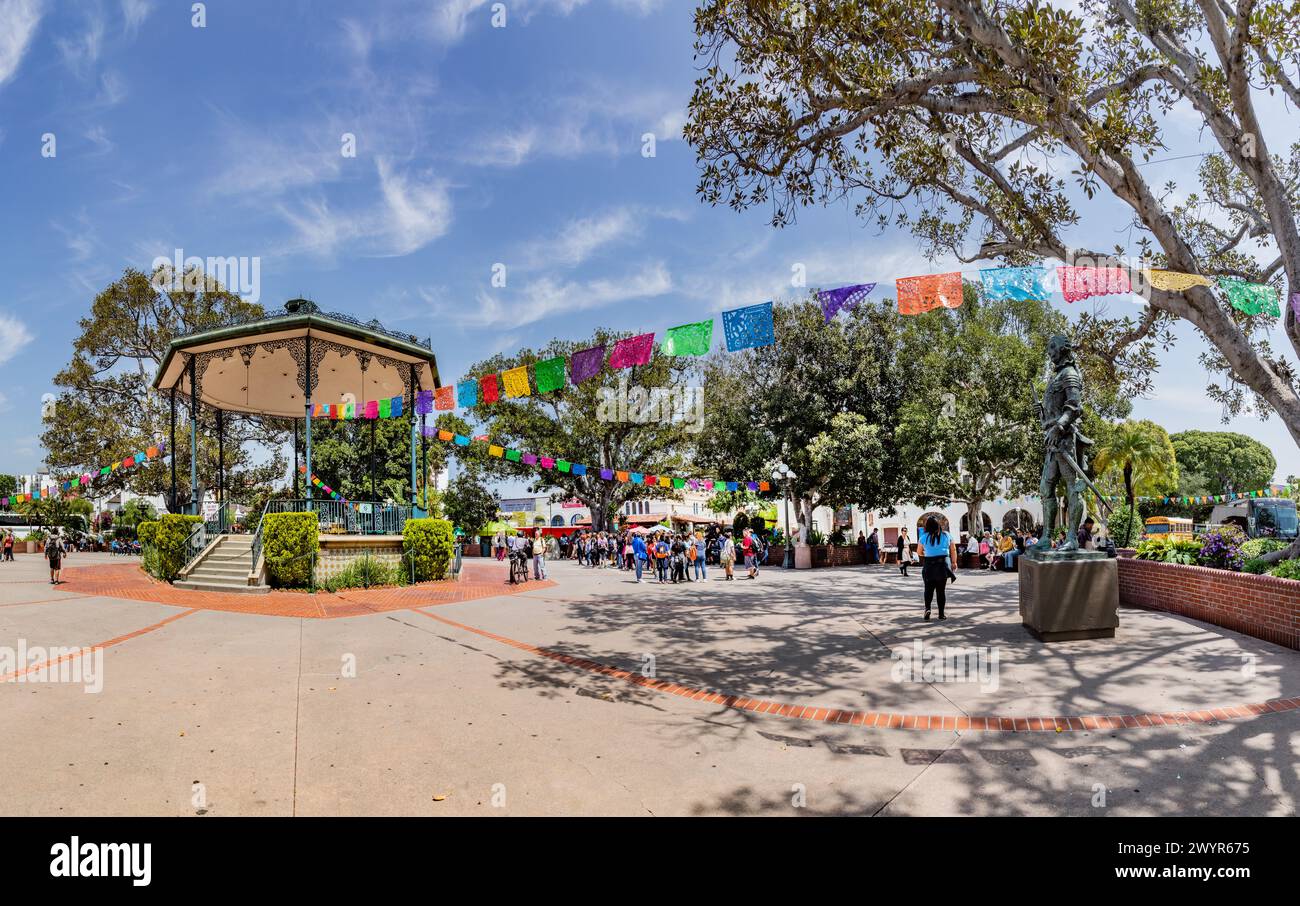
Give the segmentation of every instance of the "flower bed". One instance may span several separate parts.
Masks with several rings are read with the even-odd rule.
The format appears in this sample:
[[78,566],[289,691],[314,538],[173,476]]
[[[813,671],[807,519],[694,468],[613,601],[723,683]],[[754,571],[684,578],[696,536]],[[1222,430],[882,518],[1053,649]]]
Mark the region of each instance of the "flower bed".
[[1272,576],[1145,559],[1122,557],[1118,561],[1121,602],[1126,605],[1179,614],[1300,651],[1300,581]]

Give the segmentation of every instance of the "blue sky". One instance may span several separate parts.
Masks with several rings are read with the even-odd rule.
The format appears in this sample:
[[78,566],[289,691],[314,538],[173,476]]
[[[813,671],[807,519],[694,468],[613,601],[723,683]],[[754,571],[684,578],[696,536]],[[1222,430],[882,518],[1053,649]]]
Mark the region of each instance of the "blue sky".
[[[580,338],[595,328],[658,330],[739,305],[792,295],[791,268],[804,264],[810,286],[830,286],[941,270],[949,262],[927,263],[910,236],[864,227],[845,206],[803,212],[795,228],[770,229],[763,211],[738,214],[697,202],[695,157],[679,136],[693,80],[691,5],[683,0],[511,0],[504,28],[492,28],[492,4],[483,0],[361,3],[209,1],[204,29],[192,27],[191,4],[149,0],[0,0],[0,230],[7,290],[0,302],[0,412],[11,433],[0,451],[0,472],[29,472],[39,467],[40,398],[70,354],[70,342],[95,293],[129,266],[145,269],[159,255],[255,256],[261,259],[260,302],[274,308],[293,295],[433,339],[444,380],[455,379],[474,359],[559,337]],[[1186,326],[1157,379],[1156,399],[1138,402],[1137,413],[1171,429],[1219,428],[1218,409],[1201,396],[1200,341]],[[1107,248],[1125,235],[1125,221],[1115,204],[1088,205],[1075,238],[1080,246]],[[1246,417],[1230,425],[1273,446],[1281,475],[1300,472],[1300,454],[1279,422]],[[1191,118],[1174,116],[1169,157],[1208,149]],[[1195,161],[1173,161],[1160,179],[1187,173]],[[41,157],[43,134],[56,135],[57,156]],[[506,265],[506,288],[490,285],[496,263]],[[345,132],[356,136],[356,157],[340,154]],[[642,155],[646,132],[657,137],[653,158]]]

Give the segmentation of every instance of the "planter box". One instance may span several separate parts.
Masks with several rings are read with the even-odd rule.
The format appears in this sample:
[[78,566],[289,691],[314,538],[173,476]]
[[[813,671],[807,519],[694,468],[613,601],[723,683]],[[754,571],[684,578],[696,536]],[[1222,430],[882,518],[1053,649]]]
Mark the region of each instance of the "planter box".
[[1123,556],[1118,558],[1120,598],[1125,605],[1178,614],[1300,651],[1300,581],[1202,567],[1143,560]]

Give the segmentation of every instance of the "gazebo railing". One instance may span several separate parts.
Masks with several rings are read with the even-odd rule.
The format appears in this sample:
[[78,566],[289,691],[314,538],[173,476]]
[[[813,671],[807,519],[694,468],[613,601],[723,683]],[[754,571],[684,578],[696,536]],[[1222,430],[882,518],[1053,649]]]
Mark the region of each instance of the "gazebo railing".
[[328,534],[401,534],[407,520],[412,517],[412,507],[378,502],[344,502],[327,499],[276,499],[268,503],[266,513],[297,512],[315,512],[322,532]]

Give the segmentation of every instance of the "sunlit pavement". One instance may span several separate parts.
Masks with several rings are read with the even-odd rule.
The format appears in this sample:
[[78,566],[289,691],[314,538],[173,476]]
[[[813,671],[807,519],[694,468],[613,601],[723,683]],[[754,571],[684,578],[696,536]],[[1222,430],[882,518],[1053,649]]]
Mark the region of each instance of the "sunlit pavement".
[[[762,573],[759,579],[677,585],[634,584],[626,573],[551,562],[553,586],[450,603],[439,592],[392,610],[332,618],[269,615],[112,597],[85,572],[67,586],[51,587],[39,556],[20,554],[17,563],[0,565],[0,646],[103,646],[102,692],[86,693],[82,683],[32,683],[33,673],[0,684],[0,737],[6,741],[0,807],[4,814],[430,814],[434,815],[639,814],[958,814],[1293,814],[1300,780],[1300,653],[1174,616],[1124,608],[1116,639],[1042,645],[1018,624],[1015,576],[964,571],[950,590],[949,620],[922,622],[919,577],[903,578],[891,567]],[[972,649],[985,673],[926,675],[926,658],[946,647]],[[74,554],[69,566],[124,565],[130,560]],[[468,561],[476,582],[490,582],[502,563]]]

